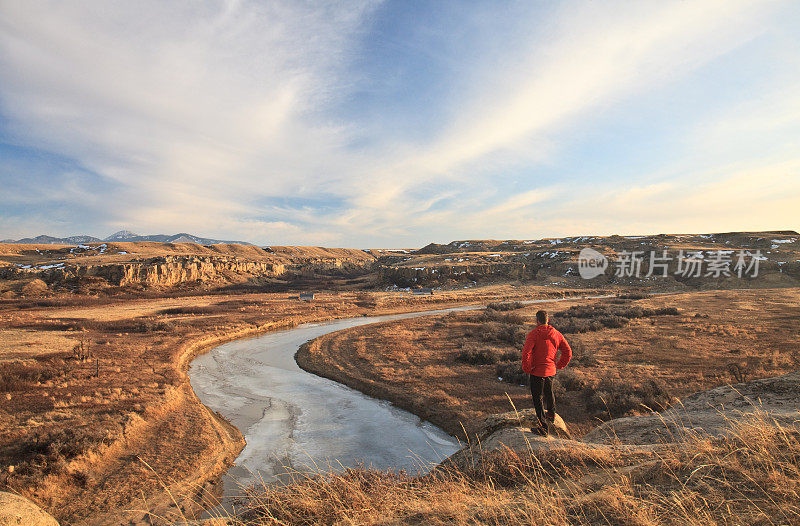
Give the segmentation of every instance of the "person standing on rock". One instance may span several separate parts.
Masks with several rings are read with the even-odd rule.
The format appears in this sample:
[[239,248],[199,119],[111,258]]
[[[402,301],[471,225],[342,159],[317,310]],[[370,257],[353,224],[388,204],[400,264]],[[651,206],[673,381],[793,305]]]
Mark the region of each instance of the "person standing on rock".
[[[552,382],[557,370],[563,369],[569,362],[572,356],[571,348],[562,334],[548,323],[549,317],[546,311],[541,310],[536,313],[538,326],[528,333],[522,352],[522,368],[525,373],[530,375],[530,388],[537,417],[540,425],[539,429],[531,430],[543,435],[547,435],[547,421],[553,422],[555,418],[555,400],[552,387]],[[556,363],[556,354],[560,350],[560,357]]]

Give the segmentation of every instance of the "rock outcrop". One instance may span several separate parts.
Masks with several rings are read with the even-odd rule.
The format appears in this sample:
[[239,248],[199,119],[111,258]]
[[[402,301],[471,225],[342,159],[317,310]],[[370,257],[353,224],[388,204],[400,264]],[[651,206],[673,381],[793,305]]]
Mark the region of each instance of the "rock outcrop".
[[478,262],[469,264],[455,265],[439,264],[435,266],[382,266],[380,272],[383,279],[400,286],[445,284],[449,282],[458,282],[483,281],[487,279],[509,279],[513,280],[534,279],[539,266],[530,265],[523,261],[503,261],[501,262]]
[[[226,246],[215,247],[213,251],[197,245],[173,246],[164,245],[162,251],[172,250],[173,254],[145,257],[119,250],[133,244],[118,243],[108,247],[101,245],[72,247],[48,252],[35,250],[43,256],[38,263],[0,265],[0,280],[20,281],[33,279],[45,284],[55,286],[89,280],[104,282],[111,286],[123,286],[140,285],[166,287],[195,282],[241,283],[253,278],[268,278],[289,279],[313,276],[318,273],[344,275],[362,274],[373,269],[376,258],[362,251],[343,249],[321,249],[314,247],[276,247],[272,248],[246,247],[239,255],[220,254]],[[208,255],[195,253],[182,254],[177,252],[184,249],[212,253]],[[152,246],[143,247],[152,251]]]
[[452,465],[462,469],[474,465],[478,458],[491,452],[509,450],[517,452],[530,452],[535,453],[558,449],[568,449],[572,451],[622,451],[631,453],[651,452],[659,446],[649,446],[593,443],[572,439],[567,427],[560,415],[556,415],[555,422],[548,425],[548,437],[532,432],[531,428],[538,427],[538,420],[532,408],[516,412],[512,412],[489,416],[475,439],[444,461],[440,466],[445,469]]
[[[479,436],[483,439],[488,437],[497,431],[502,429],[515,427],[528,428],[539,427],[539,422],[533,409],[524,409],[517,412],[510,412],[492,415],[486,418],[482,426]],[[548,435],[560,438],[572,438],[565,423],[560,415],[556,413],[554,422],[548,422]]]
[[553,284],[586,286],[588,282],[579,277],[578,262],[581,250],[589,247],[613,259],[624,253],[636,253],[645,259],[650,252],[667,250],[669,254],[668,274],[655,281],[645,276],[617,276],[617,272],[608,272],[591,280],[592,286],[617,285],[643,285],[668,289],[695,288],[725,288],[747,286],[757,278],[749,274],[738,276],[729,268],[721,275],[708,277],[708,272],[695,277],[678,273],[678,254],[689,253],[708,264],[720,250],[732,258],[736,254],[750,254],[750,265],[757,261],[758,282],[773,286],[796,285],[800,277],[800,235],[794,231],[776,232],[682,235],[579,237],[531,240],[476,240],[454,241],[445,245],[431,244],[419,250],[365,250],[316,247],[221,244],[203,245],[196,243],[120,242],[84,243],[74,246],[19,244],[0,245],[0,280],[41,279],[52,286],[69,280],[98,278],[116,286],[138,285],[169,286],[196,281],[246,282],[251,278],[306,279],[322,273],[350,277],[374,271],[384,283],[402,287],[419,286],[455,286],[477,282],[536,280]]
[[679,440],[687,435],[701,434],[718,437],[748,415],[759,415],[783,425],[800,425],[800,371],[776,377],[752,381],[747,383],[723,386],[689,396],[666,411],[649,415],[619,418],[606,422],[586,435],[583,441],[601,443],[621,442],[627,444],[655,444]]
[[15,494],[4,492],[0,492],[0,526],[58,526],[58,522],[50,515],[30,501],[21,496]]
[[[800,278],[800,235],[792,231],[709,234],[622,236],[585,236],[531,240],[464,240],[441,244],[432,243],[416,251],[381,255],[379,259],[382,274],[386,280],[400,286],[436,286],[468,281],[517,280],[570,281],[575,284],[586,284],[579,277],[578,260],[582,249],[592,249],[611,259],[612,270],[594,278],[592,285],[642,285],[672,288],[719,288],[740,287],[752,281],[754,274],[739,275],[730,269],[724,273],[710,276],[706,273],[696,276],[679,272],[678,254],[693,254],[707,264],[720,252],[731,259],[729,265],[732,270],[740,251],[749,258],[758,258],[758,282],[773,285],[795,285]],[[624,253],[635,254],[644,259],[640,275],[618,275],[612,264]],[[668,274],[655,281],[646,276],[649,252],[661,254],[665,249],[668,253]]]
[[282,275],[287,270],[284,264],[256,261],[241,260],[236,258],[212,257],[168,256],[123,263],[74,265],[67,263],[59,265],[25,268],[8,266],[0,268],[0,279],[23,279],[27,277],[34,277],[48,283],[61,283],[84,278],[100,278],[106,280],[109,285],[122,286],[137,284],[156,286],[172,286],[182,283],[196,281],[209,281],[227,278],[234,274],[273,277]]
[[663,412],[646,415],[620,418],[609,421],[596,428],[579,440],[573,440],[559,415],[546,438],[530,431],[539,424],[532,409],[489,416],[485,422],[474,443],[468,444],[446,460],[443,467],[452,463],[461,466],[468,466],[479,455],[498,450],[529,451],[536,452],[553,449],[593,450],[604,449],[631,452],[650,452],[674,442],[695,436],[721,436],[748,417],[759,417],[786,426],[800,427],[800,370],[786,375],[716,388],[687,397],[682,402]]

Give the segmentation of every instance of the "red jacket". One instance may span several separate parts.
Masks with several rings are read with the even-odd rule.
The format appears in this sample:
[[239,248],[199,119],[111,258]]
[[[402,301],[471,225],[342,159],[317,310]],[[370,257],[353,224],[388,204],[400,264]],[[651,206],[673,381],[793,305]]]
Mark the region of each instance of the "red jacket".
[[[555,376],[557,369],[563,369],[569,362],[572,356],[572,350],[562,334],[552,326],[546,324],[538,326],[528,334],[522,352],[522,368],[525,373],[541,377]],[[555,360],[557,350],[562,351],[557,364]]]

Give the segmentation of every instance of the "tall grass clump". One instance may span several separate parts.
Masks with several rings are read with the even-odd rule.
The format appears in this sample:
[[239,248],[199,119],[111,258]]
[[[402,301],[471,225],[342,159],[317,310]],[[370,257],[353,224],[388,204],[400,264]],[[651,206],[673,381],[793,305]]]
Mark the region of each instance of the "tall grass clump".
[[248,488],[243,512],[234,519],[235,524],[253,525],[480,524],[507,525],[526,524],[613,524],[617,525],[706,524],[800,524],[800,433],[796,427],[784,426],[761,414],[731,425],[731,431],[719,438],[688,434],[681,441],[652,448],[631,449],[590,446],[575,442],[542,450],[529,443],[520,450],[502,448],[486,452],[477,440],[463,451],[458,461],[447,460],[428,474],[415,476],[363,468],[310,472],[290,471],[287,481]]

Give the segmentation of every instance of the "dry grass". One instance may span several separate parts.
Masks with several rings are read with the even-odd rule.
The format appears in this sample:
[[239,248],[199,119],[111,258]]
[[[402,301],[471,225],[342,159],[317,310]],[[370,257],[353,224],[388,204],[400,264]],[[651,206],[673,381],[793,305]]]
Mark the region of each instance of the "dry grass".
[[[747,380],[786,373],[800,366],[800,333],[796,330],[800,314],[800,296],[797,289],[764,289],[760,290],[692,292],[636,299],[614,298],[594,301],[595,308],[572,309],[573,314],[608,316],[610,311],[630,316],[622,326],[566,336],[576,353],[569,368],[556,376],[566,391],[557,397],[558,411],[579,435],[593,427],[599,418],[605,419],[646,411],[642,404],[652,408],[663,407],[670,399],[736,381],[728,366],[739,363]],[[535,312],[541,308],[556,312],[570,311],[571,302],[529,305],[512,311],[492,309],[478,312],[452,313],[442,317],[404,320],[327,335],[307,346],[297,359],[303,367],[399,405],[460,437],[462,425],[472,434],[487,415],[509,411],[507,393],[518,407],[530,407],[530,396],[517,359],[508,360],[509,355],[519,356],[525,333],[535,325]],[[596,391],[601,379],[606,379],[600,391]],[[594,318],[568,316],[569,320]],[[678,315],[667,309],[679,307]]]
[[[199,483],[224,470],[238,443],[234,432],[213,418],[192,396],[183,369],[186,359],[202,342],[210,345],[257,330],[312,320],[433,308],[473,302],[505,300],[557,293],[540,288],[500,285],[421,297],[401,293],[325,292],[309,303],[290,299],[288,294],[258,294],[127,297],[56,296],[39,299],[0,300],[0,485],[27,496],[69,523],[130,506],[131,498],[161,494],[161,482],[138,459],[145,459],[169,484]],[[683,315],[634,319],[626,327],[582,334],[586,348],[595,350],[601,364],[580,369],[590,381],[596,375],[673,377],[678,369],[682,375],[672,384],[678,394],[729,380],[724,364],[767,357],[747,370],[750,378],[775,374],[793,366],[798,346],[796,288],[781,291],[715,292],[680,295],[662,300],[670,305],[691,304]],[[358,329],[332,337],[348,345],[335,353],[336,363],[325,368],[342,382],[362,374],[361,391],[392,400],[455,434],[463,421],[469,428],[487,415],[508,410],[507,391],[520,407],[529,402],[526,388],[496,381],[493,364],[481,366],[454,360],[470,341],[492,350],[500,359],[515,346],[501,339],[489,341],[464,336],[466,327],[530,320],[538,306],[480,314],[466,313]],[[560,409],[566,418],[586,418],[578,390],[560,396]],[[676,353],[676,337],[692,339],[691,331],[698,331],[691,346],[695,354]],[[83,339],[92,354],[87,361],[76,358],[71,349]],[[734,341],[741,354],[720,352]],[[757,323],[743,324],[742,320],[757,313]],[[646,299],[641,304],[657,307],[658,299]],[[566,309],[572,303],[564,302],[550,310]],[[165,440],[174,446],[165,450],[161,445]]]
[[422,477],[360,468],[340,471],[290,472],[288,481],[247,489],[244,512],[228,521],[246,526],[316,524],[334,525],[399,524],[611,524],[615,525],[708,524],[800,524],[800,433],[796,427],[784,427],[760,414],[732,425],[732,430],[722,438],[712,439],[696,436],[646,451],[633,452],[622,449],[552,449],[545,452],[501,450],[486,453],[476,446],[472,460],[464,466],[446,465]]
[[[512,288],[495,287],[416,298],[399,292],[321,292],[312,303],[291,299],[290,294],[219,294],[182,297],[97,297],[68,295],[0,301],[0,488],[24,494],[69,524],[131,505],[131,499],[161,493],[158,479],[136,459],[145,459],[163,478],[175,483],[196,479],[203,483],[224,470],[240,446],[236,432],[218,421],[192,396],[184,370],[187,359],[199,349],[245,335],[307,321],[435,308],[491,299]],[[88,357],[80,358],[72,349],[84,341]]]

